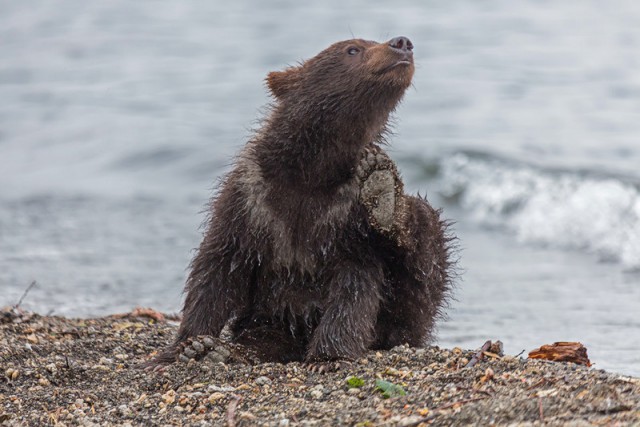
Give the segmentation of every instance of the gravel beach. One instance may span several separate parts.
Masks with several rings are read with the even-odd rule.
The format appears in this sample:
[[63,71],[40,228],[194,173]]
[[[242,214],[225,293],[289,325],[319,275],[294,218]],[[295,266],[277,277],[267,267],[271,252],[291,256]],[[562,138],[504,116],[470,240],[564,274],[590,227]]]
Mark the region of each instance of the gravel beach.
[[0,425],[16,426],[27,425],[163,425],[298,426],[354,425],[362,426],[485,425],[640,425],[640,380],[570,363],[559,363],[488,354],[472,367],[464,367],[474,356],[475,350],[399,347],[383,352],[370,352],[359,360],[346,363],[338,371],[319,374],[298,363],[253,365],[230,359],[225,364],[206,359],[174,364],[159,372],[147,372],[139,366],[171,341],[177,327],[175,319],[150,310],[136,310],[132,313],[93,319],[74,319],[36,314],[6,307],[0,313]]

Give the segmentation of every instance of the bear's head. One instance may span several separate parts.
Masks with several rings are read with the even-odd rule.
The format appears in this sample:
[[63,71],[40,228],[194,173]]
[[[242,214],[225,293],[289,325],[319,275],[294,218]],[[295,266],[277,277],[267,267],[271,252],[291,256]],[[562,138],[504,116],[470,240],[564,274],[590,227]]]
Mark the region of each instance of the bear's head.
[[268,88],[279,104],[292,104],[305,103],[319,105],[324,110],[330,109],[344,110],[350,104],[369,105],[376,108],[381,102],[387,110],[392,110],[410,85],[414,72],[413,45],[407,37],[396,37],[389,41],[381,43],[358,39],[342,41],[332,45],[314,57],[297,65],[281,71],[270,72],[266,80]]

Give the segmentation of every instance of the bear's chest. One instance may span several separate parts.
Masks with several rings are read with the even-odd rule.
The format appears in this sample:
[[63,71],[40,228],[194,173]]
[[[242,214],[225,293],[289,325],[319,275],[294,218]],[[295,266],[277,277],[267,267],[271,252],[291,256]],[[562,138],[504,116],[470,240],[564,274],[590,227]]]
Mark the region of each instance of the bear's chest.
[[273,182],[265,179],[256,161],[248,156],[242,159],[237,168],[239,189],[244,199],[243,210],[252,233],[256,238],[262,262],[270,264],[274,270],[285,268],[314,274],[322,263],[335,254],[336,247],[344,243],[346,231],[356,221],[360,192],[359,182],[355,176],[331,188],[320,191],[306,188],[298,183]]

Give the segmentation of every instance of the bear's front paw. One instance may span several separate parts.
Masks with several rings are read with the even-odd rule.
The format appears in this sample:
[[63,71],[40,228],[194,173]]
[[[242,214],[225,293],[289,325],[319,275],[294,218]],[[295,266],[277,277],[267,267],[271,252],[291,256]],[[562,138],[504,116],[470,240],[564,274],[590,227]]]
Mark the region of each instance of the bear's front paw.
[[201,359],[206,359],[215,362],[224,363],[229,359],[231,352],[223,342],[218,338],[210,336],[200,336],[189,338],[186,342],[182,343],[180,352],[177,356],[178,361],[187,362],[192,359],[200,360]]
[[360,193],[361,201],[366,208],[369,215],[369,221],[373,228],[383,233],[391,233],[394,224],[398,202],[402,196],[402,184],[394,163],[379,147],[373,145],[366,148],[363,156],[357,168],[357,175],[360,181],[361,192]]

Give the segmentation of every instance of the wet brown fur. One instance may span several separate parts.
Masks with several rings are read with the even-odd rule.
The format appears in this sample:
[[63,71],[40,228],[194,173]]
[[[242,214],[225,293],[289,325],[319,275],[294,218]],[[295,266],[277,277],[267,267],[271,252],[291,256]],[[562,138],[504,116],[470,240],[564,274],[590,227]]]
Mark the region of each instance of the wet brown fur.
[[[368,222],[366,208],[359,201],[360,184],[354,172],[366,145],[382,143],[388,119],[412,81],[414,63],[396,65],[399,56],[388,44],[359,40],[349,40],[337,43],[298,66],[268,74],[267,85],[276,99],[263,125],[238,156],[234,169],[225,177],[212,203],[204,238],[193,261],[186,288],[183,318],[175,344],[158,358],[158,362],[173,361],[180,343],[195,335],[218,335],[228,322],[236,342],[253,347],[264,360],[280,361],[299,360],[311,361],[358,357],[369,348],[388,348],[404,343],[417,346],[427,343],[451,287],[450,266],[446,226],[438,214],[423,198],[404,196],[400,227],[405,237],[401,241],[377,232]],[[357,55],[348,55],[351,47],[359,48]]]

